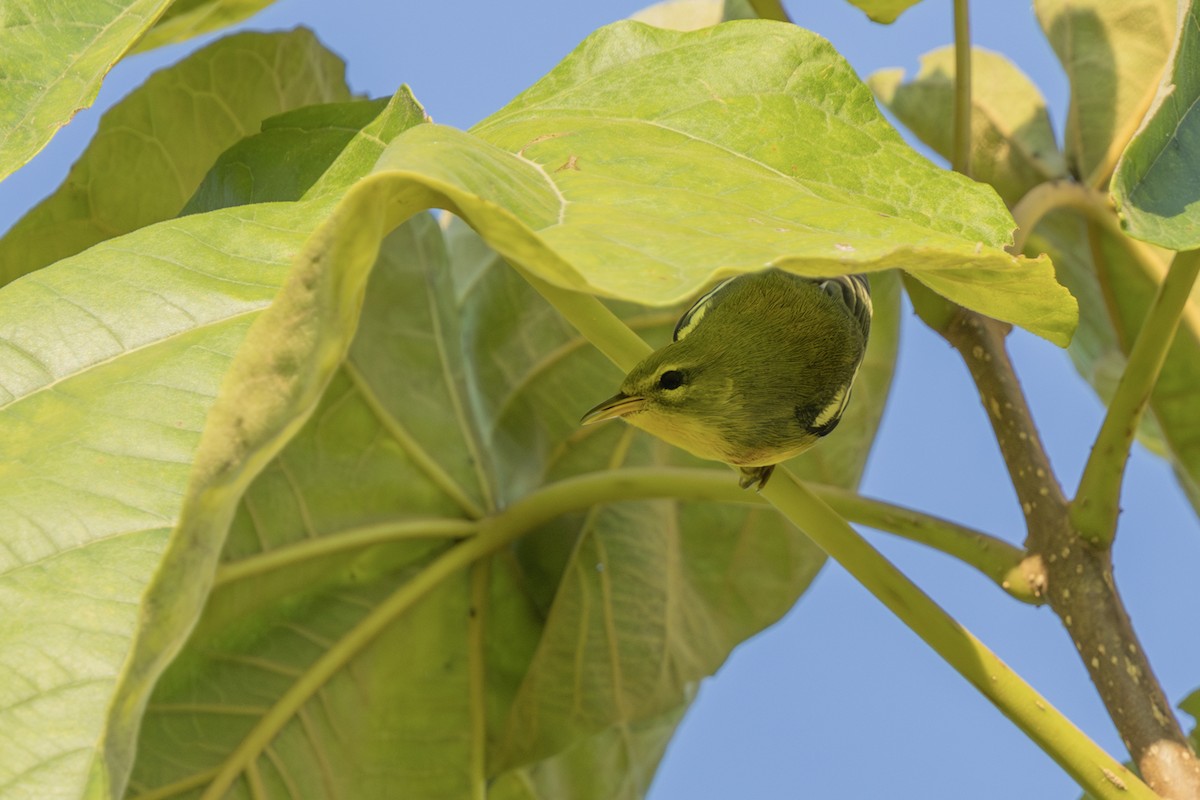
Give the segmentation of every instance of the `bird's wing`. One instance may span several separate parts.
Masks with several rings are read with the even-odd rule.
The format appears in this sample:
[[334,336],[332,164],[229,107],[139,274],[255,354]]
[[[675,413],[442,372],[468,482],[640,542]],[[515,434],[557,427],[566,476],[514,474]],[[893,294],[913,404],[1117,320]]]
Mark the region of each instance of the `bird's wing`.
[[827,294],[845,305],[847,309],[856,319],[862,331],[864,342],[868,338],[873,311],[868,280],[864,274],[852,274],[817,280],[818,285]]
[[[862,332],[864,341],[868,338],[873,311],[868,280],[864,274],[845,275],[828,278],[809,278],[791,274],[794,279],[815,284],[827,294],[842,303],[857,321]],[[698,299],[680,318],[673,332],[673,341],[678,341],[686,337],[699,323],[714,304],[714,300],[730,283],[751,273],[746,273],[723,280]]]
[[714,297],[731,282],[743,276],[739,275],[723,280],[697,300],[679,319],[673,333],[673,341],[678,341],[682,339],[696,327],[710,308]]

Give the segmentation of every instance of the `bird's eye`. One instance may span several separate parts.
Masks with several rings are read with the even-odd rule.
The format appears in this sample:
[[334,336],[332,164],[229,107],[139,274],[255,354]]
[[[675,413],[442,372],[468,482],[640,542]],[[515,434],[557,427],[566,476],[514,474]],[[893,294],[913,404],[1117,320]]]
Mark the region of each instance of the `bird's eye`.
[[673,390],[678,388],[684,384],[684,374],[678,370],[668,370],[661,374],[659,380],[659,387],[666,390]]

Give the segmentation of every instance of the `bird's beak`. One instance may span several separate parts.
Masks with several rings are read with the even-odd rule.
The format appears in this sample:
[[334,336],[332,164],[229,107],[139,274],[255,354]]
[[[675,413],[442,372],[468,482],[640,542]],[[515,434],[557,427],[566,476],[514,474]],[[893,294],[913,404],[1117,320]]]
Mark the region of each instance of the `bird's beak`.
[[619,393],[599,404],[587,412],[581,419],[581,424],[586,425],[622,416],[633,413],[641,409],[645,402],[645,398],[633,396],[628,396],[623,393]]

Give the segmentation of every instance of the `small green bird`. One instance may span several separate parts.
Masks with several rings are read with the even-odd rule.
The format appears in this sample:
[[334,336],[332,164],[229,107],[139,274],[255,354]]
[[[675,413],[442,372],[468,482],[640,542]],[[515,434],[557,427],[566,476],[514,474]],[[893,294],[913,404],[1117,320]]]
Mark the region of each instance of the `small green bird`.
[[700,457],[741,466],[741,487],[765,486],[776,464],[808,449],[836,427],[848,403],[850,391],[866,349],[872,313],[868,281],[862,274],[816,280],[775,269],[728,278],[703,296],[679,319],[671,342],[651,354],[629,372],[617,393],[584,414],[582,425],[618,417]]

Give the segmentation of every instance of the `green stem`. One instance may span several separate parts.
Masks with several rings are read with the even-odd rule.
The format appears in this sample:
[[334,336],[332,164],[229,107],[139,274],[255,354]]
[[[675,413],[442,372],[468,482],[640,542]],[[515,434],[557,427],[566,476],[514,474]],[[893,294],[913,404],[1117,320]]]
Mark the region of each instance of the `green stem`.
[[595,296],[558,287],[519,267],[514,265],[519,274],[573,325],[578,331],[621,369],[627,372],[652,352],[652,348],[635,333]]
[[1083,212],[1087,217],[1123,237],[1115,211],[1108,196],[1068,179],[1058,179],[1037,184],[1024,195],[1011,210],[1017,226],[1010,252],[1017,253],[1023,252],[1027,240],[1043,217],[1055,210],[1069,208]]
[[1028,558],[1026,551],[1004,540],[937,517],[862,496],[852,491],[831,486],[808,484],[808,489],[847,521],[892,534],[922,544],[951,556],[979,570],[1014,598],[1037,606],[1044,602],[1039,588],[1046,582],[1039,560]]
[[[1038,605],[1041,597],[1030,587],[1040,584],[1023,550],[999,538],[959,524],[833,486],[813,484],[809,488],[847,520],[904,538],[947,554],[979,570],[1014,598]],[[319,538],[305,540],[220,566],[214,579],[217,586],[289,568],[300,562],[399,540],[447,538],[464,538],[478,533],[480,522],[449,518],[384,523],[327,534]],[[556,514],[579,510],[596,503],[639,498],[703,499],[723,503],[764,504],[758,494],[742,491],[724,470],[676,468],[627,468],[580,475],[574,480],[581,501],[568,508],[557,509]],[[685,484],[690,495],[685,498],[679,493]],[[637,485],[636,493],[630,491],[630,485]]]
[[952,169],[970,177],[971,125],[972,110],[971,89],[971,53],[968,0],[954,0],[953,6],[954,24],[955,67]]
[[1097,546],[1108,546],[1114,538],[1119,510],[1119,497],[1127,459],[1140,422],[1173,340],[1181,317],[1200,269],[1200,249],[1177,254],[1165,278],[1138,334],[1079,483],[1079,487],[1071,506],[1071,519],[1081,538]]
[[1088,738],[996,656],[854,532],[851,527],[789,472],[781,467],[761,494],[858,580],[1071,775],[1079,785],[1101,800],[1159,800],[1157,796],[1136,776]]
[[1089,191],[1069,180],[1055,180],[1039,183],[1032,188],[1012,207],[1012,215],[1016,224],[1013,243],[1009,250],[1013,253],[1023,253],[1028,240],[1044,217],[1052,211],[1065,207],[1074,207],[1071,197],[1077,190],[1085,194]]
[[1161,264],[1149,245],[1126,236],[1121,228],[1118,216],[1109,196],[1068,179],[1061,179],[1041,183],[1030,189],[1014,207],[1012,213],[1017,226],[1010,252],[1019,253],[1024,251],[1028,238],[1047,214],[1060,209],[1072,209],[1082,212],[1087,219],[1103,228],[1149,276],[1160,276],[1163,272]]

